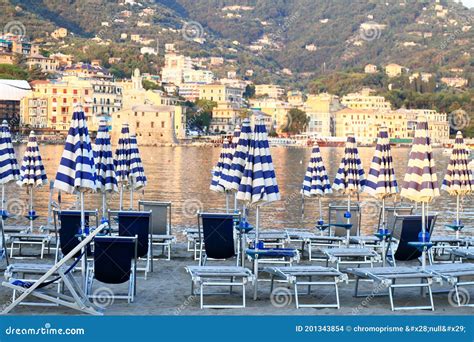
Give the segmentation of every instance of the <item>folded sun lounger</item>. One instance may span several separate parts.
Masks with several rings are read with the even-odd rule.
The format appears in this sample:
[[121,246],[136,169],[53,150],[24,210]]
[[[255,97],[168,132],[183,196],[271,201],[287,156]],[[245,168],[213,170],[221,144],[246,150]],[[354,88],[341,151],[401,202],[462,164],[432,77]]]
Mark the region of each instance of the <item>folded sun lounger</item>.
[[[433,275],[427,272],[422,271],[420,267],[405,267],[397,266],[395,267],[351,268],[347,270],[347,272],[356,276],[356,282],[354,296],[357,297],[367,297],[379,295],[380,287],[384,288],[388,288],[388,294],[390,299],[391,311],[407,310],[414,310],[425,309],[434,311],[434,306],[431,286],[433,282]],[[422,306],[395,306],[394,301],[394,290],[401,288],[418,288],[422,289],[427,288],[428,289],[430,305]],[[371,294],[360,295],[358,292],[359,281],[361,278],[370,279],[375,282],[374,289]],[[399,282],[402,280],[406,281],[403,283]]]
[[474,260],[474,248],[454,248],[449,250],[449,252],[455,257],[459,257],[461,260],[462,262],[462,259]]
[[336,269],[339,270],[341,265],[357,265],[366,264],[372,267],[374,263],[381,260],[380,255],[372,249],[364,248],[346,247],[341,248],[330,248],[322,250],[327,257],[327,263],[336,263]]
[[[348,279],[346,275],[333,268],[318,266],[292,266],[288,267],[265,267],[262,271],[271,275],[271,292],[273,295],[273,287],[275,278],[294,286],[294,295],[296,307],[297,309],[301,307],[322,308],[340,308],[338,284]],[[310,295],[312,286],[334,286],[336,302],[334,303],[323,304],[319,303],[307,304],[300,304],[298,288],[300,285],[307,286],[307,294]]]
[[[199,286],[200,304],[201,309],[206,308],[244,308],[246,304],[246,296],[245,287],[248,282],[254,282],[254,277],[249,269],[237,266],[187,266],[186,270],[192,277],[191,295],[195,295],[194,285]],[[232,287],[237,286],[242,287],[242,304],[204,304],[204,287],[215,287],[230,286],[230,294],[232,294]]]

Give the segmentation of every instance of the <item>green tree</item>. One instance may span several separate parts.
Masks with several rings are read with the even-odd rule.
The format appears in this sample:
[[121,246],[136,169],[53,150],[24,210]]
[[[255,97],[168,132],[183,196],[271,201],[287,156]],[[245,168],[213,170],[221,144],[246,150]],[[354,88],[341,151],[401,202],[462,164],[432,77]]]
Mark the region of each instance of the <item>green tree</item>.
[[247,85],[243,94],[243,97],[247,99],[254,97],[255,93],[255,86],[253,85]]
[[160,86],[154,82],[147,80],[142,80],[142,84],[144,89],[147,90],[156,90],[160,89]]
[[293,134],[298,134],[304,131],[309,123],[309,118],[305,112],[297,108],[292,108],[289,112],[287,122],[285,126],[282,130],[283,132]]
[[5,79],[16,79],[27,80],[28,78],[28,72],[24,69],[17,65],[4,64],[0,64],[0,78]]

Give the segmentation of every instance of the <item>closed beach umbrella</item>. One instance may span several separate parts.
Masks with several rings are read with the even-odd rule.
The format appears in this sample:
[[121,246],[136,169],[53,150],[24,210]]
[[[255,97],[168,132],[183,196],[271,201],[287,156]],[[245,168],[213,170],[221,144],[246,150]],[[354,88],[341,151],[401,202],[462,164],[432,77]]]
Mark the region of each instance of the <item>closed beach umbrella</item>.
[[[232,139],[229,143],[229,146],[224,156],[222,168],[221,175],[219,179],[219,184],[223,187],[226,194],[226,202],[228,202],[228,196],[230,191],[232,191],[232,180],[233,178],[231,174],[231,170],[233,159],[239,139],[240,135],[240,126],[237,125],[234,131]],[[237,207],[236,198],[234,192],[234,211]]]
[[[226,192],[226,190],[223,185],[221,180],[222,174],[224,168],[224,164],[228,158],[229,143],[228,138],[224,139],[222,147],[217,164],[214,168],[212,172],[212,177],[211,181],[210,190],[221,193]],[[226,193],[226,213],[229,209],[228,197]]]
[[231,184],[230,185],[230,190],[237,192],[239,188],[242,178],[246,162],[250,147],[250,142],[252,138],[252,130],[250,124],[250,120],[247,118],[245,118],[242,123],[241,131],[240,131],[238,143],[237,143],[233,157],[232,162],[229,179]]
[[30,230],[33,226],[33,221],[36,217],[36,213],[33,209],[33,189],[40,187],[48,183],[46,174],[42,160],[40,155],[36,137],[34,131],[31,131],[29,137],[28,144],[24,155],[20,171],[20,177],[18,181],[19,185],[26,188],[30,196],[30,209],[28,215],[30,222]]
[[20,177],[20,172],[19,167],[12,144],[11,135],[7,122],[5,119],[0,127],[0,183],[2,186],[1,211],[0,215],[2,222],[2,240],[3,248],[8,266],[8,259],[6,251],[3,220],[8,217],[8,214],[5,205],[5,185],[11,182],[18,181]]
[[[350,207],[351,209],[351,195],[359,193],[364,190],[365,182],[365,175],[358,151],[356,140],[353,134],[349,134],[345,146],[345,150],[337,173],[332,187],[334,191],[338,191],[348,196],[346,218],[347,216],[347,224],[350,224],[351,220]],[[350,229],[347,229],[347,239],[346,243],[349,244]]]
[[226,152],[228,148],[228,140],[224,139],[222,147],[219,156],[216,166],[213,168],[212,173],[212,177],[210,186],[210,190],[217,192],[223,192],[224,190],[222,186],[221,184],[220,186],[220,179],[221,175]]
[[[259,209],[260,205],[280,200],[280,195],[268,142],[266,129],[262,118],[255,118],[255,125],[242,177],[237,195],[237,199],[244,203],[244,211],[246,206],[256,206],[256,223],[254,249],[258,251],[259,245]],[[254,264],[255,272],[258,273],[258,258],[254,258]],[[257,286],[258,282],[256,280],[254,290],[254,300],[257,296]]]
[[[425,204],[431,202],[434,198],[439,196],[439,191],[437,177],[435,170],[435,165],[429,136],[428,123],[425,117],[421,116],[418,120],[411,151],[409,156],[408,165],[400,195],[403,197],[418,203],[422,202],[422,241],[426,242],[426,231],[425,208]],[[423,267],[425,267],[426,248],[423,248],[422,263]]]
[[85,233],[84,196],[84,192],[95,192],[97,189],[97,176],[95,167],[94,156],[85,116],[82,106],[76,104],[73,114],[65,145],[56,176],[54,187],[59,190],[69,193],[79,193],[80,197],[81,219],[81,230]]
[[375,151],[367,177],[364,191],[382,201],[382,225],[381,229],[385,230],[385,199],[397,193],[398,193],[398,184],[395,175],[388,133],[386,126],[381,126],[379,130]]
[[130,136],[130,144],[131,150],[130,157],[131,155],[130,166],[130,180],[129,184],[130,190],[130,208],[133,209],[133,192],[144,188],[147,184],[147,179],[144,170],[143,164],[140,155],[136,135],[132,134]]
[[454,224],[456,232],[456,236],[459,237],[459,232],[461,224],[459,216],[460,196],[468,195],[474,191],[474,183],[472,171],[469,166],[469,157],[470,153],[465,144],[462,133],[458,130],[447,169],[447,171],[442,183],[441,189],[445,191],[452,196],[456,196],[456,220]]
[[323,225],[321,197],[327,194],[332,193],[330,182],[321,156],[320,149],[317,143],[313,147],[309,163],[307,168],[302,186],[301,193],[304,197],[310,197],[308,198],[316,197],[318,198],[319,206],[319,218],[318,225]]
[[106,219],[106,211],[107,207],[106,200],[106,194],[112,192],[117,192],[118,190],[117,181],[114,162],[110,137],[107,124],[105,120],[101,120],[94,146],[93,145],[95,166],[97,175],[97,188],[102,194],[102,220]]
[[259,206],[265,203],[269,203],[275,201],[280,200],[280,195],[268,142],[266,130],[263,119],[257,117],[254,129],[253,136],[250,142],[250,147],[239,188],[237,195],[237,199],[249,206],[256,206],[256,225],[255,246],[258,242],[259,222]]
[[131,163],[130,165],[131,155],[131,146],[129,126],[126,122],[122,126],[121,132],[118,143],[117,149],[116,149],[114,162],[116,171],[117,181],[120,188],[120,210],[124,209],[123,208],[123,189],[125,186],[129,186],[131,169]]

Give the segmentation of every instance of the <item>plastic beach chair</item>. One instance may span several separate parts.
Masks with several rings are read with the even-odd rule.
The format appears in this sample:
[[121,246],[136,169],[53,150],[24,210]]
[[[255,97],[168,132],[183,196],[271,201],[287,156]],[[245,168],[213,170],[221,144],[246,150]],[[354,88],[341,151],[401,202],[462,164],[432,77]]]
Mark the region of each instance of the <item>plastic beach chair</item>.
[[151,211],[119,211],[117,214],[118,220],[119,236],[125,236],[132,237],[137,236],[137,258],[146,258],[146,264],[144,268],[137,268],[137,270],[145,272],[145,279],[147,279],[147,275],[151,270],[151,237],[150,233],[151,217]]
[[87,293],[90,298],[102,298],[103,294],[96,294],[92,291],[93,281],[96,280],[102,283],[109,284],[121,284],[127,282],[129,283],[127,295],[113,295],[113,299],[127,299],[129,303],[133,302],[136,290],[136,275],[137,237],[119,236],[101,236],[94,239],[94,260],[93,258],[94,267],[89,269],[87,277]]
[[[171,260],[171,244],[176,242],[176,237],[172,234],[171,215],[171,202],[166,202],[146,201],[140,200],[138,203],[140,211],[151,211],[152,215],[151,226],[152,246],[161,246],[163,255],[167,254],[167,260]],[[153,256],[153,248],[152,250],[152,258]],[[152,264],[152,271],[153,269],[153,262]]]
[[[5,282],[1,285],[16,291],[21,294],[7,306],[3,309],[2,314],[7,314],[17,306],[24,302],[28,296],[33,296],[58,305],[64,306],[86,313],[96,315],[101,315],[103,310],[91,303],[79,284],[72,275],[72,270],[75,264],[79,261],[81,256],[71,266],[67,267],[66,263],[75,257],[74,256],[91,243],[94,238],[104,229],[109,228],[106,223],[100,226],[89,235],[87,236],[65,256],[52,266],[45,266],[45,273],[37,280],[33,282],[24,281],[12,278]],[[47,286],[53,284],[59,280],[62,281],[69,292],[69,295],[62,294],[55,291],[48,291]],[[58,274],[57,278],[49,279],[56,274]]]
[[[410,244],[410,242],[419,242],[419,236],[422,231],[422,219],[421,215],[395,215],[395,219],[393,235],[398,241],[398,245],[393,257],[398,261],[407,261],[416,259],[422,256],[422,251],[416,247]],[[431,234],[437,218],[437,214],[432,214],[427,216],[426,223],[427,227],[426,231],[430,236]]]

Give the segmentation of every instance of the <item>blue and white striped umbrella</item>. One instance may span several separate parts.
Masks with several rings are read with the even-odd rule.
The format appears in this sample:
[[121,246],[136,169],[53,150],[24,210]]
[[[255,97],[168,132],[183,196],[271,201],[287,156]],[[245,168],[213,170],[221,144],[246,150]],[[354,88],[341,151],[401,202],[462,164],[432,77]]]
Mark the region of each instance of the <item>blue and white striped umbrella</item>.
[[14,181],[18,181],[20,174],[19,166],[16,158],[12,143],[11,134],[6,120],[4,120],[0,128],[0,184],[4,185],[10,182]]
[[78,105],[74,110],[64,149],[54,183],[54,187],[59,190],[69,193],[74,193],[95,192],[97,189],[97,177],[92,146],[87,126],[87,122],[82,107]]
[[447,171],[442,183],[441,189],[447,192],[452,196],[456,196],[457,203],[456,208],[456,234],[459,235],[459,229],[457,229],[461,224],[459,217],[460,213],[460,197],[474,192],[474,183],[472,171],[469,166],[469,159],[470,153],[465,144],[462,133],[458,130],[447,169]]
[[398,193],[398,184],[395,175],[388,132],[386,126],[381,126],[379,130],[375,151],[367,177],[364,191],[375,197],[382,200],[382,229],[385,229],[385,199],[390,196]]
[[139,190],[143,188],[147,185],[147,178],[145,174],[143,164],[140,155],[136,135],[132,134],[130,136],[131,155],[130,168],[131,169],[130,174],[131,185],[130,185],[133,190]]
[[[356,140],[353,134],[349,134],[346,141],[344,154],[342,159],[332,187],[334,191],[338,191],[348,196],[346,218],[347,216],[347,224],[350,224],[351,220],[350,216],[351,200],[351,195],[353,195],[363,191],[365,184],[365,175],[361,160],[359,155]],[[347,229],[347,238],[346,243],[349,244],[349,239],[350,229]]]
[[274,168],[268,142],[267,134],[263,119],[257,117],[250,146],[243,174],[237,194],[237,199],[249,205],[258,205],[275,201],[280,200],[280,195],[275,175]]
[[226,157],[227,152],[229,148],[229,144],[228,139],[224,139],[222,147],[217,164],[213,169],[212,172],[212,176],[211,181],[210,190],[217,192],[224,192],[225,190],[223,186],[221,185],[220,180],[222,173],[224,162],[224,160]]
[[229,188],[233,191],[237,192],[239,188],[243,174],[247,158],[250,147],[250,142],[252,138],[252,130],[250,124],[250,120],[247,117],[243,120],[238,142],[236,146],[232,161],[231,169],[229,174],[229,178],[230,184]]
[[119,138],[114,160],[115,166],[118,185],[120,186],[120,209],[123,210],[123,189],[125,186],[129,186],[130,181],[131,165],[131,144],[129,126],[126,122],[122,126],[121,133]]
[[240,126],[236,126],[234,132],[233,137],[226,152],[224,156],[219,184],[223,187],[226,192],[232,190],[232,180],[233,178],[231,174],[232,170],[231,169],[235,152],[239,141],[240,133]]
[[327,194],[332,193],[331,185],[322,159],[320,150],[319,146],[316,142],[312,150],[310,159],[305,175],[302,186],[301,193],[304,197],[318,197],[319,203],[319,212],[320,216],[318,224],[322,224],[322,210],[321,197]]
[[106,215],[106,192],[117,192],[118,190],[117,181],[114,162],[110,137],[106,120],[101,120],[93,149],[94,149],[94,157],[97,176],[97,184],[98,190],[102,193],[103,219]]
[[[435,170],[435,162],[433,156],[429,135],[428,123],[425,116],[420,116],[418,120],[411,151],[409,156],[408,165],[400,195],[403,197],[413,201],[422,203],[422,241],[425,241],[427,236],[426,231],[425,208],[425,204],[430,202],[440,195],[437,177]],[[422,264],[424,268],[426,262],[426,248],[423,249]]]
[[[36,137],[33,130],[31,131],[25,153],[23,159],[20,171],[20,177],[17,183],[21,186],[26,188],[30,195],[30,209],[28,215],[31,218],[35,217],[36,213],[33,209],[33,189],[40,187],[48,183],[46,174],[39,151]],[[33,218],[30,221],[30,230],[33,226]]]
[[39,150],[36,137],[34,131],[31,131],[29,137],[28,142],[25,153],[23,159],[20,171],[20,177],[18,181],[18,184],[23,187],[40,187],[48,183],[46,174]]

